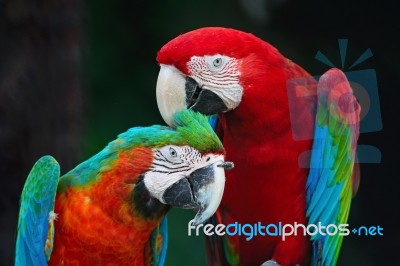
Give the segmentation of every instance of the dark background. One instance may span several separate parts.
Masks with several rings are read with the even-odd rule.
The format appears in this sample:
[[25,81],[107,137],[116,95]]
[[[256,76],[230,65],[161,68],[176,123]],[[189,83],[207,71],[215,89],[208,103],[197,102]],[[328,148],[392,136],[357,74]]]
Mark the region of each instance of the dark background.
[[[382,160],[380,164],[361,164],[362,177],[359,192],[353,203],[349,223],[353,225],[381,225],[384,229],[384,236],[368,237],[346,236],[338,265],[400,265],[399,254],[399,182],[395,170],[399,145],[397,140],[400,72],[399,40],[400,26],[396,1],[323,1],[267,0],[142,1],[64,0],[54,1],[0,0],[0,259],[0,265],[12,265],[19,196],[26,177],[34,162],[42,155],[51,154],[60,162],[63,173],[101,149],[119,133],[130,127],[163,123],[157,108],[155,98],[155,86],[158,70],[155,58],[157,50],[165,43],[181,33],[204,26],[227,26],[251,32],[274,45],[285,55],[315,75],[321,74],[329,68],[313,58],[319,49],[339,67],[341,62],[336,39],[343,38],[349,39],[346,67],[353,62],[369,47],[374,56],[353,69],[376,69],[383,125],[382,131],[362,134],[359,143],[373,145],[381,150]],[[170,215],[170,238],[167,265],[205,265],[205,254],[202,237],[187,237],[187,222],[194,216],[194,212],[173,210]]]

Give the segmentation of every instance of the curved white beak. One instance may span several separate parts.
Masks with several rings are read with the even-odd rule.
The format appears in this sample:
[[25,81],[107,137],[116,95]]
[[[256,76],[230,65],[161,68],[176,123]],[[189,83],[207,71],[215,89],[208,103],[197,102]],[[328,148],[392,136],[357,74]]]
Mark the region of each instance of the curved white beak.
[[158,107],[161,114],[164,120],[169,126],[173,126],[173,116],[176,112],[186,108],[185,77],[183,73],[173,66],[160,64],[160,68],[161,67],[158,78],[156,88],[156,95]]

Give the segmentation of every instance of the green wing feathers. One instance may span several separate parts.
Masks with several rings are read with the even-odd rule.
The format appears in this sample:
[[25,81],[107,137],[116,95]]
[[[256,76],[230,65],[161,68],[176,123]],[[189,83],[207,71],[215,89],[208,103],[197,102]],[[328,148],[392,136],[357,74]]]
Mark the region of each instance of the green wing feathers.
[[[310,171],[307,183],[307,216],[311,225],[320,223],[324,226],[331,224],[347,224],[353,190],[353,173],[358,135],[359,135],[359,123],[360,107],[343,72],[337,69],[332,69],[321,77],[318,84],[318,108],[315,126],[314,141],[311,159]],[[338,234],[322,236],[317,234],[312,237],[314,252],[313,265],[336,265],[343,237]]]
[[[56,160],[50,156],[44,156],[35,163],[26,181],[21,197],[20,210],[18,224],[18,229],[16,247],[15,266],[30,265],[46,265],[51,253],[51,244],[54,231],[48,231],[51,224],[50,214],[53,214],[55,197],[58,183],[60,176],[60,167]],[[51,215],[53,219],[55,215]]]

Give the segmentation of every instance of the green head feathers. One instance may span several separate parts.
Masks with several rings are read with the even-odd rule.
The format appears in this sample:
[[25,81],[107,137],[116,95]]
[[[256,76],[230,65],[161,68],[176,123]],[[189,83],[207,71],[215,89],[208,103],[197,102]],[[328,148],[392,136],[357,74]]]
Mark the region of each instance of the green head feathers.
[[155,148],[167,145],[175,145],[179,146],[188,145],[196,148],[199,152],[204,153],[210,152],[217,153],[223,153],[224,150],[221,142],[208,122],[207,117],[197,112],[185,109],[175,114],[173,128],[155,125],[150,127],[137,127],[129,129],[128,131],[119,135],[117,140],[111,143],[108,147],[114,150],[122,150],[129,149],[136,146],[143,146],[151,148]]
[[187,145],[196,149],[202,154],[208,153],[223,154],[224,150],[221,142],[208,122],[207,117],[199,113],[189,110],[182,110],[174,115],[174,128],[163,126],[155,125],[148,127],[134,127],[119,135],[117,139],[109,143],[104,149],[75,168],[66,174],[65,183],[81,185],[97,178],[96,172],[107,170],[117,158],[119,153],[137,147],[159,148],[168,145],[182,146]]
[[220,140],[210,125],[208,121],[207,117],[200,113],[189,110],[184,110],[175,114],[174,119],[174,126],[177,132],[182,138],[182,144],[186,144],[195,148],[201,152],[223,152],[224,150],[223,146]]

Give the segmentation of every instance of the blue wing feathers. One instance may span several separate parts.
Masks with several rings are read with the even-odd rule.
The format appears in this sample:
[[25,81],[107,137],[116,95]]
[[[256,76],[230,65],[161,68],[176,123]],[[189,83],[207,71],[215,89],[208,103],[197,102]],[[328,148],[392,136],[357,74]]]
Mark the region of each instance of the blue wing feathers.
[[208,116],[208,121],[211,126],[214,130],[215,131],[217,127],[218,123],[218,116],[216,115],[210,115],[212,116]]
[[160,256],[160,261],[159,266],[161,266],[165,264],[166,257],[168,244],[168,218],[166,217],[165,216],[161,222],[160,228],[162,236],[163,236],[162,249]]
[[21,197],[21,204],[18,223],[18,231],[17,235],[15,263],[16,266],[29,265],[47,265],[47,260],[44,251],[47,238],[49,214],[54,208],[54,203],[58,182],[60,175],[60,169],[58,163],[50,156],[45,156],[38,160],[32,169],[26,181]]
[[[159,266],[163,266],[165,263],[167,251],[168,243],[168,220],[167,216],[165,216],[160,223],[158,227],[153,230],[151,238],[152,256],[152,265]],[[159,238],[161,234],[162,243],[161,241],[161,246],[159,246]]]
[[[343,73],[339,70],[330,70],[320,78],[318,85],[318,106],[317,117],[315,122],[314,141],[311,157],[310,171],[307,182],[307,212],[308,222],[314,224],[320,223],[324,226],[331,224],[347,223],[350,207],[352,188],[352,177],[355,149],[358,136],[359,114],[360,109],[353,97],[347,97],[346,102],[340,101],[342,95],[351,95],[352,90]],[[312,265],[336,265],[343,237],[338,235],[333,236],[317,234],[311,237],[313,244],[313,257]],[[354,112],[350,113],[342,112],[343,104],[354,105]]]

